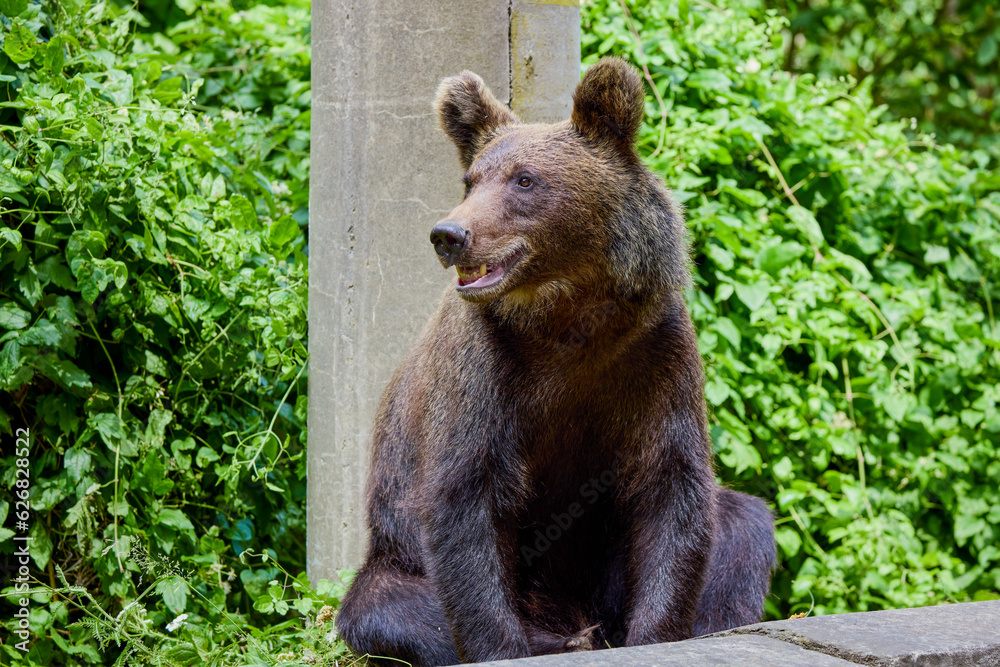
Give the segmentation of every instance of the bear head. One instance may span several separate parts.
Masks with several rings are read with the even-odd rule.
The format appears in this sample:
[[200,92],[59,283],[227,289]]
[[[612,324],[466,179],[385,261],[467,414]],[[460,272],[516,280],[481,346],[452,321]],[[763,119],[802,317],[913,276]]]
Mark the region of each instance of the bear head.
[[457,293],[470,302],[536,310],[565,296],[575,301],[586,295],[612,294],[631,299],[647,300],[687,285],[690,279],[682,213],[658,178],[643,165],[634,146],[644,112],[644,85],[635,69],[619,58],[604,58],[587,71],[574,93],[571,119],[557,124],[525,124],[495,98],[479,76],[468,71],[442,81],[434,103],[442,129],[455,144],[464,169],[465,199],[432,229],[431,240],[444,267],[457,267]]

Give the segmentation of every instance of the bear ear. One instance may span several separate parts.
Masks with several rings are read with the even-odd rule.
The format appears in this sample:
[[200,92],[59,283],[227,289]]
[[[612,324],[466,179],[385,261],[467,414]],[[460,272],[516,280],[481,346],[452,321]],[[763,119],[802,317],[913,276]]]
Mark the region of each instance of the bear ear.
[[467,169],[498,127],[519,123],[517,117],[505,106],[497,100],[479,76],[469,71],[464,71],[458,75],[444,79],[439,86],[434,104],[441,128],[458,147],[463,168]]
[[605,57],[587,71],[575,90],[573,98],[574,103],[571,119],[572,124],[584,135],[595,139],[606,138],[630,150],[633,144],[644,114],[644,89],[637,70],[619,57]]

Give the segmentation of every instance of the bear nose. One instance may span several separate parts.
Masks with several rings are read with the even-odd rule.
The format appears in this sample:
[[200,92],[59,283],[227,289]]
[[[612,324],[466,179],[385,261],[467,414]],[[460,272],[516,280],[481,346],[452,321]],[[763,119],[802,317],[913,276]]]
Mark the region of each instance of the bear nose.
[[454,263],[467,244],[469,232],[457,223],[450,220],[438,222],[431,230],[430,239],[438,255],[450,263]]

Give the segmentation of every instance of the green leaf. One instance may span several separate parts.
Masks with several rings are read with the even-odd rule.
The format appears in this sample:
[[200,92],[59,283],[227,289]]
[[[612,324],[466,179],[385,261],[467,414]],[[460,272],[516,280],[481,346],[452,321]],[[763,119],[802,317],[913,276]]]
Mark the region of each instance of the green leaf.
[[10,330],[19,330],[24,328],[31,322],[31,317],[29,313],[19,308],[11,301],[6,301],[0,305],[0,327]]
[[161,357],[148,350],[144,350],[145,364],[144,366],[146,370],[162,377],[169,377],[170,373],[169,368],[165,360]]
[[169,411],[157,408],[151,411],[145,432],[144,439],[148,447],[156,449],[163,446],[166,428],[173,418],[173,413]]
[[15,20],[11,28],[10,32],[6,34],[4,44],[4,51],[11,60],[18,65],[22,65],[30,62],[37,52],[37,40],[33,33],[22,25],[20,20]]
[[754,116],[744,116],[731,121],[727,127],[727,131],[740,130],[760,141],[763,137],[773,134],[774,130],[758,118]]
[[738,349],[741,342],[741,335],[738,329],[728,317],[719,317],[714,324],[714,329],[726,339],[734,349]]
[[75,261],[73,265],[74,271],[74,276],[77,280],[81,291],[81,295],[87,303],[92,304],[96,301],[102,290],[99,281],[103,281],[106,287],[108,281],[102,270],[95,278],[95,275],[98,271],[93,262],[81,261]]
[[78,230],[71,233],[67,248],[67,259],[70,260],[80,255],[87,257],[98,257],[102,256],[107,246],[105,235],[101,232],[93,230]]
[[979,283],[981,279],[981,273],[975,262],[964,252],[959,249],[958,253],[947,262],[947,271],[948,275],[952,280],[961,281],[972,283]]
[[64,457],[63,466],[74,481],[80,481],[84,475],[91,470],[91,457],[90,453],[78,446],[74,446],[66,451]]
[[21,335],[18,341],[22,346],[42,345],[53,346],[57,346],[61,343],[62,336],[61,332],[47,319],[41,318],[30,328]]
[[110,69],[107,73],[107,77],[103,86],[105,94],[109,96],[113,103],[119,107],[123,107],[131,103],[133,98],[133,79],[129,74],[121,70],[115,69]]
[[42,291],[37,272],[32,264],[29,264],[18,279],[18,287],[30,305],[34,306],[42,296]]
[[87,422],[89,426],[97,430],[105,444],[113,450],[117,450],[126,436],[126,428],[124,422],[114,413],[106,412],[93,415],[88,418]]
[[786,558],[790,558],[798,554],[802,544],[802,540],[798,533],[795,529],[788,527],[782,527],[775,531],[775,540],[782,550]]
[[51,359],[46,357],[39,360],[39,369],[42,374],[55,381],[68,387],[91,388],[91,383],[89,376],[72,362],[65,359]]
[[[45,286],[52,284],[65,290],[73,291],[77,291],[72,274],[67,266],[63,262],[61,257],[54,255],[45,259],[42,263],[37,266],[38,278],[41,284]],[[78,325],[79,323],[74,316],[73,322]],[[59,297],[65,299],[69,297]]]
[[6,227],[0,227],[0,248],[1,248],[8,243],[14,246],[15,250],[19,251],[22,246],[22,235],[18,230]]
[[776,245],[769,246],[758,253],[756,261],[759,267],[770,274],[775,275],[783,268],[791,263],[802,255],[806,248],[800,244],[793,242],[784,242]]
[[65,65],[65,49],[66,39],[62,34],[56,34],[50,41],[45,48],[44,54],[42,58],[42,65],[54,75],[60,75]]
[[752,284],[735,283],[734,287],[737,297],[749,308],[751,312],[760,309],[768,300],[770,291],[770,287],[768,283],[764,281],[759,281]]
[[[11,195],[17,195],[25,189],[23,185],[10,173],[2,167],[0,167],[0,194]],[[4,82],[0,79],[0,83]]]
[[218,461],[220,458],[219,454],[210,448],[205,446],[199,448],[194,461],[199,468],[204,468],[211,462]]
[[928,245],[925,252],[924,261],[928,264],[934,264],[946,262],[951,258],[950,250],[946,247],[937,245]]
[[822,245],[825,240],[821,229],[817,220],[811,211],[803,207],[794,204],[787,209],[787,214],[790,220],[794,223],[804,232],[811,242],[817,245]]
[[256,228],[258,223],[256,212],[253,206],[247,198],[241,195],[235,195],[229,200],[233,210],[230,219],[236,228],[242,231],[248,231]]
[[[30,379],[33,374],[32,369],[21,364],[20,346],[16,340],[7,340],[0,350],[0,386],[12,391],[18,388]],[[0,430],[10,433],[10,417],[0,409]]]
[[748,469],[759,470],[762,462],[759,452],[755,448],[724,430],[718,437],[718,457],[725,465],[734,469],[737,474]]
[[705,251],[708,256],[718,267],[724,271],[728,271],[733,268],[735,261],[734,253],[722,246],[712,243],[705,245]]
[[294,218],[286,215],[281,217],[272,224],[269,233],[269,240],[271,245],[275,248],[281,248],[299,236],[300,230]]
[[178,468],[182,470],[190,469],[192,457],[184,452],[192,449],[196,446],[193,439],[189,437],[187,438],[173,440],[170,445],[171,452]]
[[194,526],[181,510],[172,508],[160,510],[157,516],[157,521],[161,524],[169,526],[181,531],[194,531]]
[[211,189],[208,198],[211,201],[216,201],[225,197],[226,191],[226,186],[224,177],[220,174],[218,174],[211,183]]
[[184,81],[183,77],[178,76],[162,80],[156,85],[152,97],[162,104],[170,104],[183,96],[182,89]]
[[954,532],[956,541],[959,545],[963,545],[972,537],[980,534],[987,530],[988,526],[984,519],[965,514],[959,514],[955,520],[955,527]]
[[773,464],[772,470],[776,478],[781,479],[787,479],[791,478],[793,467],[792,463],[789,457],[785,456]]
[[858,277],[863,277],[869,279],[872,277],[870,272],[865,264],[856,258],[841,252],[832,247],[828,249],[832,265],[841,266],[851,271]]
[[48,564],[53,550],[53,545],[42,521],[35,520],[32,524],[29,530],[29,536],[31,540],[28,544],[28,550],[38,569],[44,570]]
[[730,390],[727,384],[721,378],[715,378],[705,384],[705,396],[711,405],[721,405],[730,395]]
[[146,456],[143,460],[139,474],[135,477],[133,487],[158,496],[164,495],[170,492],[174,486],[174,482],[167,477],[165,465],[161,459],[155,456]]
[[887,414],[896,422],[902,422],[907,413],[912,409],[916,402],[912,394],[895,392],[888,392],[880,394],[876,397],[876,401],[885,409]]
[[756,190],[748,189],[743,189],[730,185],[721,186],[721,191],[728,193],[740,201],[754,208],[760,208],[766,205],[767,201],[767,197],[762,193]]
[[713,69],[700,69],[689,76],[685,83],[691,87],[717,91],[728,90],[732,85],[732,80],[719,70]]
[[71,263],[83,297],[89,303],[95,302],[97,298],[112,282],[120,289],[127,283],[128,271],[124,263],[113,259],[101,259],[87,260],[77,257]]
[[155,589],[157,593],[161,595],[164,602],[169,610],[176,615],[183,613],[187,605],[188,591],[187,585],[181,577],[177,576],[171,576],[157,582]]
[[9,18],[13,18],[19,16],[27,10],[28,4],[28,0],[0,0],[0,13]]
[[257,598],[253,606],[255,610],[264,613],[273,613],[275,601],[270,595],[264,595]]
[[997,59],[998,53],[998,36],[999,32],[984,38],[977,53],[976,60],[978,65],[985,66]]

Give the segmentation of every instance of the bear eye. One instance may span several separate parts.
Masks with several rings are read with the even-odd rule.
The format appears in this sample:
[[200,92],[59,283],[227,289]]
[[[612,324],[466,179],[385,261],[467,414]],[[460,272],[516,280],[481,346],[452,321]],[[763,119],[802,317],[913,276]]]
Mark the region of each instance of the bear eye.
[[517,182],[518,186],[524,189],[530,188],[534,184],[531,178],[527,176],[521,176]]

